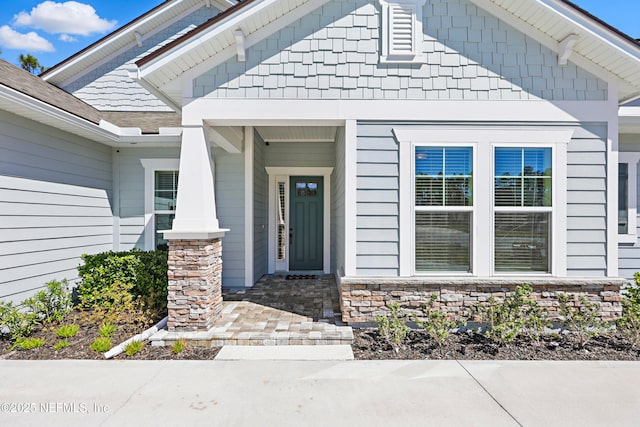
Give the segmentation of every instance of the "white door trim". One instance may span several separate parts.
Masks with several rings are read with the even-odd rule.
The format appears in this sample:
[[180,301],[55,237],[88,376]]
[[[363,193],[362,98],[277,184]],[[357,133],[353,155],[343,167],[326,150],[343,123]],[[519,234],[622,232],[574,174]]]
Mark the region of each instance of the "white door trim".
[[[330,252],[331,244],[330,240],[331,220],[331,200],[330,196],[331,192],[331,175],[334,167],[265,167],[269,177],[268,216],[268,273],[273,274],[276,270],[276,211],[277,207],[276,200],[276,177],[286,177],[288,181],[291,176],[320,176],[324,177],[323,206],[323,272],[328,275],[331,271],[330,260]],[[288,271],[288,259],[287,261],[285,271]]]

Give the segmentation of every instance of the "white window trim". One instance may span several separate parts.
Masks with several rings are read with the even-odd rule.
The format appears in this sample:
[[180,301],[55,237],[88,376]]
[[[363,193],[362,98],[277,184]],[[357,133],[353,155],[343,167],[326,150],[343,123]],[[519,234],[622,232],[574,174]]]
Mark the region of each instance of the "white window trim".
[[[410,261],[413,275],[426,276],[472,276],[476,269],[476,231],[477,205],[476,201],[477,191],[477,181],[475,178],[475,172],[477,169],[477,144],[460,142],[455,143],[441,142],[416,142],[411,144],[411,165],[410,170],[412,174],[410,181],[411,211],[411,222],[412,226],[411,235],[411,254]],[[472,148],[472,171],[474,171],[473,184],[472,189],[473,205],[464,207],[456,206],[430,207],[427,211],[432,212],[440,210],[445,212],[458,211],[471,212],[472,222],[470,241],[471,252],[470,257],[470,266],[471,272],[452,272],[440,271],[434,272],[422,271],[418,272],[415,265],[415,215],[416,211],[422,211],[415,204],[415,151],[416,147],[467,147]]]
[[[566,187],[567,167],[567,146],[573,134],[573,129],[558,127],[536,127],[462,126],[458,127],[446,126],[433,126],[431,127],[394,127],[393,132],[399,142],[400,160],[400,188],[413,189],[413,154],[415,145],[426,144],[435,144],[445,146],[459,143],[476,146],[474,153],[474,218],[472,242],[473,251],[472,255],[473,277],[510,276],[543,276],[566,277],[567,249],[567,191]],[[553,146],[553,203],[552,210],[551,273],[524,273],[495,274],[493,270],[493,213],[494,163],[493,154],[495,145],[510,145],[516,147],[532,146],[536,147]],[[415,251],[414,244],[414,229],[415,225],[412,221],[414,206],[414,194],[410,191],[400,191],[399,201],[400,229],[399,235],[400,261],[400,276],[417,276],[414,266]],[[482,197],[477,189],[487,189],[489,197]],[[481,242],[489,242],[490,247],[481,247]]]
[[628,233],[624,234],[618,234],[618,243],[627,244],[635,244],[637,241],[637,180],[638,164],[640,161],[640,152],[620,152],[618,162],[627,164],[628,169],[628,188],[627,197],[628,209],[627,213],[628,217]]
[[[424,63],[423,48],[423,6],[427,0],[379,0],[382,7],[382,53],[380,59],[380,63]],[[391,23],[391,7],[397,5],[409,5],[414,8],[413,19],[413,35],[412,33],[413,47],[412,52],[408,54],[404,52],[394,52],[391,47],[392,38]]]
[[145,240],[144,247],[145,250],[155,250],[155,232],[154,209],[154,194],[155,190],[154,186],[155,174],[156,171],[179,171],[179,159],[140,159],[144,170],[144,225],[144,236]]
[[[277,187],[276,183],[277,179],[286,182],[285,188],[286,194],[285,203],[288,205],[289,189],[289,180],[291,176],[322,176],[324,188],[323,195],[323,274],[331,274],[331,259],[330,255],[331,247],[331,242],[330,238],[331,230],[331,175],[333,171],[333,167],[265,167],[269,178],[268,211],[268,273],[272,274],[280,270],[276,267],[285,267],[284,271],[289,271],[289,258],[288,254],[289,246],[287,240],[286,257],[286,265],[284,261],[276,263],[276,247],[277,243],[276,234],[276,214],[277,204],[275,198]],[[287,217],[288,215],[288,206],[287,207]]]
[[[491,153],[492,160],[491,163],[491,193],[490,202],[492,211],[490,227],[491,229],[491,251],[490,251],[492,271],[492,276],[511,276],[515,274],[519,276],[542,276],[552,275],[557,269],[554,265],[556,262],[555,242],[556,238],[556,233],[560,232],[559,227],[556,227],[557,213],[556,205],[557,201],[557,185],[556,187],[558,161],[556,160],[558,149],[556,144],[546,142],[540,143],[503,142],[492,144]],[[536,207],[532,206],[524,207],[495,207],[495,149],[500,147],[523,148],[552,148],[552,207]],[[495,272],[495,212],[530,213],[551,213],[550,230],[550,250],[548,255],[549,268],[550,272]]]

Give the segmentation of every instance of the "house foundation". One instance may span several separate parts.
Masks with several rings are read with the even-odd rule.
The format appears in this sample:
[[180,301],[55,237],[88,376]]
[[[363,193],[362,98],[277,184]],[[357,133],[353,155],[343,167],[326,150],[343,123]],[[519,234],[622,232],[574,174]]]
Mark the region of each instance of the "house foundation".
[[168,271],[168,331],[182,332],[208,331],[214,322],[219,316],[222,309],[222,289],[221,285],[222,259],[222,245],[220,237],[215,239],[169,240]]
[[499,301],[513,293],[518,285],[529,284],[533,289],[531,296],[542,307],[547,309],[552,320],[559,317],[559,309],[558,294],[571,294],[575,297],[572,302],[575,307],[580,305],[580,297],[584,296],[588,301],[599,305],[599,312],[602,319],[610,321],[620,317],[622,312],[621,289],[628,281],[621,279],[560,279],[512,280],[476,279],[446,280],[411,278],[369,279],[343,278],[340,283],[340,301],[343,321],[350,324],[367,323],[375,322],[376,316],[390,314],[389,303],[398,303],[402,308],[419,316],[422,307],[430,301],[431,295],[436,294],[435,307],[446,312],[453,318],[470,315],[473,306],[487,301],[492,297]]

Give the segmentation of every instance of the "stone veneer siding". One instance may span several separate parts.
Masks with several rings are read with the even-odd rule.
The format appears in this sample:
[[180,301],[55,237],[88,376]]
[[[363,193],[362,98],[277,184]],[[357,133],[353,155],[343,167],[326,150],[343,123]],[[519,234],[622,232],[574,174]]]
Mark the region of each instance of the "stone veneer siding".
[[222,269],[222,244],[220,238],[210,240],[169,240],[168,271],[168,330],[173,331],[207,331],[220,314],[222,307],[221,273]]
[[540,283],[533,281],[474,280],[462,281],[428,280],[410,279],[406,280],[360,279],[351,278],[340,282],[340,301],[343,321],[350,324],[374,322],[377,315],[389,315],[388,304],[396,302],[407,311],[419,314],[421,307],[428,303],[432,294],[437,294],[435,307],[447,312],[453,318],[460,316],[469,316],[473,305],[487,301],[491,296],[500,301],[513,292],[518,285],[529,283],[533,289],[532,298],[538,301],[539,305],[547,309],[552,319],[558,319],[558,294],[568,293],[576,295],[574,306],[579,304],[579,296],[585,296],[589,302],[600,304],[600,316],[606,320],[613,320],[620,317],[622,311],[621,298],[621,287],[627,282],[620,279],[575,280],[563,279],[544,281]]

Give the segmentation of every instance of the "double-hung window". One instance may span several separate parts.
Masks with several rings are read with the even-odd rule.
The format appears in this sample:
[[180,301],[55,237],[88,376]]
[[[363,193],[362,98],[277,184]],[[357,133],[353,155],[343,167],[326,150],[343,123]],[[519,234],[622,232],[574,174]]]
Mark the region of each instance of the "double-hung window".
[[551,274],[564,278],[567,269],[567,147],[573,134],[573,129],[561,127],[551,128],[547,127],[437,126],[412,127],[399,126],[392,129],[399,144],[400,165],[399,180],[399,275],[471,275],[479,277],[520,274]]
[[497,273],[508,272],[550,272],[550,248],[552,216],[552,148],[548,148],[494,147],[494,269]]
[[473,215],[473,148],[466,146],[415,146],[414,213],[415,229],[415,272],[471,272],[471,242]]

